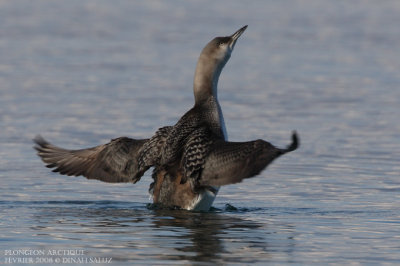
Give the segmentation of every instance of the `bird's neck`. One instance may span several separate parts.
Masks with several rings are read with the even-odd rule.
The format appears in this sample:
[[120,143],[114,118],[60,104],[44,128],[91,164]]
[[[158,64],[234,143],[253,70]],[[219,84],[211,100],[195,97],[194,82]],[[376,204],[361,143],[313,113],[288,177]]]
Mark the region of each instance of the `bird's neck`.
[[222,70],[229,58],[228,56],[223,62],[211,61],[214,60],[206,57],[207,56],[200,55],[196,68],[194,80],[194,88],[195,106],[199,106],[208,113],[209,113],[210,122],[214,124],[217,132],[216,133],[221,135],[227,141],[227,135],[225,127],[225,124],[221,108],[218,99],[217,90],[219,77]]
[[217,94],[218,81],[223,67],[226,64],[216,62],[207,58],[200,56],[196,68],[194,79],[194,91],[195,103],[198,104],[205,101],[210,97],[217,99],[218,95]]

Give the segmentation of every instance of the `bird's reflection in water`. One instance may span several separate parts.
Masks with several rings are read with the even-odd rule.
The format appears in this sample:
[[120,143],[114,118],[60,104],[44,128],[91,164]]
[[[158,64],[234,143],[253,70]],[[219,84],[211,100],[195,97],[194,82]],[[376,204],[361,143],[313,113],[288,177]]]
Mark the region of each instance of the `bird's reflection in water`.
[[213,262],[217,263],[228,262],[235,262],[250,263],[258,261],[261,256],[264,260],[268,261],[270,257],[267,241],[269,234],[266,223],[260,223],[253,220],[246,214],[247,210],[239,210],[229,205],[223,210],[214,209],[209,212],[190,212],[183,210],[175,210],[155,209],[153,223],[155,229],[186,232],[178,237],[171,235],[166,236],[175,245],[174,249],[179,252],[174,255],[168,254],[159,255],[161,259],[169,259],[184,260],[194,262]]
[[[154,227],[159,228],[170,228],[174,230],[183,230],[187,233],[179,237],[171,236],[177,245],[176,250],[181,251],[180,255],[175,259],[181,259],[199,261],[218,261],[223,258],[223,254],[228,254],[233,247],[228,246],[232,243],[238,244],[246,242],[248,243],[240,248],[250,248],[256,245],[258,249],[266,252],[267,246],[265,238],[251,232],[251,229],[260,229],[262,225],[252,221],[242,219],[229,214],[213,212],[201,213],[190,212],[182,210],[155,210],[154,215],[159,218],[153,220]],[[170,258],[166,253],[165,257]],[[230,243],[224,243],[225,241],[229,241]]]
[[[165,261],[210,262],[220,263],[227,262],[236,262],[249,263],[269,260],[271,250],[266,243],[270,240],[276,241],[276,228],[271,230],[266,223],[260,223],[250,219],[251,211],[247,212],[245,217],[241,211],[216,210],[205,213],[180,210],[148,209],[141,205],[135,203],[111,202],[53,202],[49,205],[42,204],[35,216],[37,221],[36,226],[31,227],[38,235],[52,237],[64,240],[63,245],[68,245],[69,248],[78,246],[93,254],[111,253],[115,261],[139,261],[151,259],[155,262]],[[285,240],[282,244],[287,247],[294,243],[284,236]],[[280,235],[279,243],[283,240]]]

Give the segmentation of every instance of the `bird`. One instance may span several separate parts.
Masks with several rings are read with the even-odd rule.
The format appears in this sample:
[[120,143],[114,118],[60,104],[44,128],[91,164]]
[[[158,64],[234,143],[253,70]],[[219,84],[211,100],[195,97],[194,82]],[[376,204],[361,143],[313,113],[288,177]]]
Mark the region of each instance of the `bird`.
[[193,107],[182,116],[175,125],[162,127],[157,130],[154,135],[146,139],[135,139],[124,137],[112,139],[109,143],[86,149],[72,150],[61,148],[50,143],[38,134],[34,139],[35,147],[38,155],[48,168],[54,168],[53,172],[71,176],[83,176],[89,179],[95,179],[106,182],[114,183],[127,182],[134,183],[138,182],[147,170],[153,166],[152,181],[149,191],[153,199],[153,203],[159,207],[184,209],[194,211],[208,211],[211,207],[216,196],[221,186],[238,183],[248,178],[256,176],[277,158],[286,153],[296,150],[300,143],[297,133],[293,130],[291,143],[285,148],[279,148],[262,139],[242,142],[232,142],[228,140],[223,114],[218,99],[218,81],[222,70],[230,58],[237,41],[246,29],[247,24],[231,35],[212,39],[201,51],[196,67],[193,85],[194,98],[195,102]]

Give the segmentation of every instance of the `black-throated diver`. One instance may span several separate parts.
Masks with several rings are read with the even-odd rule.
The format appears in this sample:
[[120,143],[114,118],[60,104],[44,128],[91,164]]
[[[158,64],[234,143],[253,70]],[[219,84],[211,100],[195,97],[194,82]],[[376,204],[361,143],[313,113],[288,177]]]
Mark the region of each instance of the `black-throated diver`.
[[220,186],[236,183],[259,174],[264,168],[276,158],[285,153],[295,150],[298,146],[297,133],[292,134],[292,143],[285,149],[280,149],[263,140],[258,140],[246,142],[228,142],[222,113],[217,96],[218,79],[223,68],[229,59],[237,40],[248,26],[244,26],[233,34],[226,37],[217,37],[208,43],[202,51],[197,63],[193,86],[195,101],[194,107],[187,112],[175,125],[161,128],[151,138],[138,140],[125,137],[114,139],[109,143],[92,148],[77,150],[68,150],[52,145],[39,136],[34,139],[38,154],[49,168],[56,168],[52,171],[62,174],[78,176],[82,175],[90,179],[96,179],[107,182],[129,182],[136,183],[149,168],[154,166],[153,175],[154,181],[151,185],[149,190],[153,197],[153,202],[166,207],[177,207],[185,209],[207,211],[212,205]]

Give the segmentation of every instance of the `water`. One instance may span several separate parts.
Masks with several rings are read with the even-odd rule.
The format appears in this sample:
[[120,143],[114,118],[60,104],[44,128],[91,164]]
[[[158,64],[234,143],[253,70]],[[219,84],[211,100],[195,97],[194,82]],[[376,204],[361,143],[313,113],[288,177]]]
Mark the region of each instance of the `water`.
[[[248,4],[241,1],[147,2],[111,1],[0,1],[0,178],[0,246],[3,264],[9,258],[24,258],[6,255],[6,250],[83,250],[84,255],[68,256],[75,259],[111,257],[113,265],[148,264],[283,264],[400,264],[400,119],[400,60],[399,45],[400,3],[396,1],[254,1]],[[138,138],[147,137],[162,125],[172,125],[193,103],[191,87],[197,57],[203,46],[214,36],[230,34],[247,23],[249,27],[238,42],[231,59],[222,73],[219,86],[219,96],[230,140],[266,139],[279,146],[289,143],[291,130],[296,129],[302,138],[300,149],[279,159],[257,178],[222,188],[210,213],[155,210],[147,207],[150,178],[148,174],[137,184],[110,184],[51,173],[33,152],[31,139],[39,133],[57,145],[69,148],[91,147],[123,135]],[[58,256],[41,256],[41,264],[47,259],[55,260]]]

